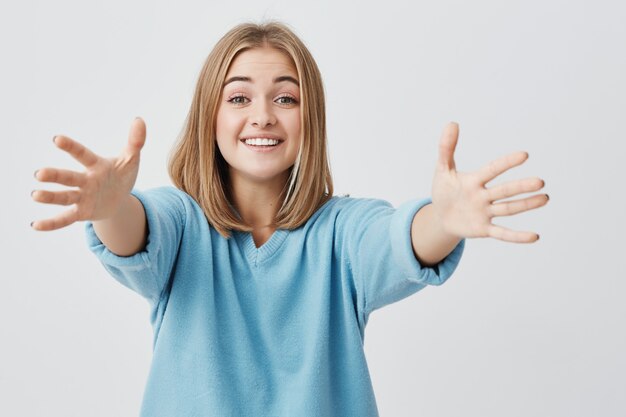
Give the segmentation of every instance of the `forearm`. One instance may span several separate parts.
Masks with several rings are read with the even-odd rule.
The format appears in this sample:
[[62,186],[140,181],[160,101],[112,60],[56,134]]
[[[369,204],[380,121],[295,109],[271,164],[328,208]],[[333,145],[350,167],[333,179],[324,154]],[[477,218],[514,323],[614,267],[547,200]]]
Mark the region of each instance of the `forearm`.
[[135,254],[145,248],[148,230],[146,217],[144,208],[140,201],[130,193],[122,203],[116,215],[105,220],[93,221],[93,226],[97,236],[110,251],[119,256],[130,256]]
[[424,266],[434,266],[446,257],[458,244],[462,240],[459,237],[446,233],[441,226],[441,224],[434,211],[431,203],[419,209],[414,217],[411,227],[411,240],[414,254],[420,263]]

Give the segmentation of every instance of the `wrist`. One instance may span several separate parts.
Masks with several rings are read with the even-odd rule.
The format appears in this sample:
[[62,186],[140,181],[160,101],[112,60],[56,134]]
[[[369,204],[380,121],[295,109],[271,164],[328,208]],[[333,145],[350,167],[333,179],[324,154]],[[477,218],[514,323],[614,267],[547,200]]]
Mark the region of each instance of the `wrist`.
[[435,265],[447,256],[458,244],[462,238],[446,229],[445,223],[437,214],[435,208],[431,203],[421,208],[416,214],[413,220],[411,228],[411,239],[414,252],[417,258],[423,265],[428,266]]
[[443,239],[450,240],[458,239],[459,241],[465,237],[455,232],[454,228],[450,224],[450,222],[446,221],[446,217],[438,208],[435,203],[431,203],[432,216],[431,218],[432,226],[436,233],[440,235]]

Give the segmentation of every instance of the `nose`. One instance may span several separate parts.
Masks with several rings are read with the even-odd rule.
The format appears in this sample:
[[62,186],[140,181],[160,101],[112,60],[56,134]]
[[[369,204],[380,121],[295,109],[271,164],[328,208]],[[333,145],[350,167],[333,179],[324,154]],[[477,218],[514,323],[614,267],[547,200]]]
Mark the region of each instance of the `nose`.
[[254,126],[263,128],[268,125],[272,125],[276,123],[276,118],[272,110],[271,104],[268,104],[264,102],[260,102],[255,106],[254,106],[250,117],[251,123]]

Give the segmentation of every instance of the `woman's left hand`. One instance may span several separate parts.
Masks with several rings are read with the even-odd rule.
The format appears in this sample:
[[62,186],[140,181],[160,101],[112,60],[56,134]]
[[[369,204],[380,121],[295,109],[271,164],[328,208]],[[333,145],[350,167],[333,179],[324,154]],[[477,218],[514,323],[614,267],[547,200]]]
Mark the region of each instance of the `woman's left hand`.
[[547,194],[539,194],[520,199],[507,201],[497,201],[525,193],[535,192],[544,187],[545,183],[542,179],[536,177],[512,181],[488,188],[484,185],[506,171],[525,162],[529,154],[523,151],[515,152],[497,159],[474,172],[463,173],[456,170],[454,159],[454,153],[458,139],[459,129],[458,124],[451,122],[445,128],[440,141],[439,150],[439,158],[435,172],[432,189],[433,210],[444,231],[460,238],[490,237],[510,242],[521,243],[532,243],[539,239],[539,235],[533,232],[514,231],[491,223],[492,217],[512,215],[538,208],[546,204],[549,198]]

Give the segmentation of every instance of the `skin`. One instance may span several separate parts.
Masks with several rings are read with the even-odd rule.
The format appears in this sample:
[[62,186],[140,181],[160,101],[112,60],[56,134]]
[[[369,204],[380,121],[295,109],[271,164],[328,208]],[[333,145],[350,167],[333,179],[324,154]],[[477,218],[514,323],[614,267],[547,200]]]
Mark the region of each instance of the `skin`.
[[465,173],[457,172],[454,160],[454,155],[459,133],[458,123],[450,122],[445,128],[439,143],[439,156],[436,166],[432,187],[432,203],[419,210],[411,225],[411,238],[414,252],[418,260],[426,266],[433,266],[447,256],[463,238],[488,237],[515,243],[531,243],[539,240],[539,235],[533,232],[515,231],[491,223],[492,217],[513,215],[541,207],[550,200],[547,194],[536,195],[517,200],[497,201],[544,188],[545,182],[539,178],[529,178],[507,182],[487,189],[486,184],[513,167],[520,165],[528,159],[528,153],[523,151],[515,152],[501,157],[485,165],[477,171]]
[[[275,82],[276,77],[289,76],[298,81],[297,70],[288,56],[273,48],[256,48],[239,54],[232,62],[226,77],[227,82],[232,77],[248,77],[251,81],[236,81],[228,83],[224,88],[217,115],[216,126],[217,145],[229,166],[233,203],[244,220],[253,227],[253,237],[257,248],[267,241],[276,228],[273,221],[278,211],[289,172],[296,160],[300,144],[301,127],[300,116],[300,94],[298,85],[290,81]],[[256,152],[240,141],[242,137],[256,136],[261,133],[275,134],[284,141],[270,152]]]
[[[249,77],[250,81],[235,81],[225,86],[218,110],[216,126],[217,145],[229,165],[233,203],[244,220],[253,227],[253,237],[257,247],[265,243],[276,229],[272,222],[278,210],[290,168],[296,161],[301,133],[299,88],[289,81],[274,82],[276,77],[288,75],[297,80],[297,71],[288,57],[271,48],[258,48],[242,52],[231,64],[226,79],[236,76]],[[425,266],[435,265],[448,255],[463,238],[487,237],[515,243],[535,243],[539,237],[535,232],[514,231],[491,223],[493,217],[514,215],[541,207],[547,203],[548,195],[540,194],[516,200],[500,201],[544,188],[545,182],[537,177],[511,181],[488,188],[486,184],[505,172],[527,160],[529,153],[521,151],[500,157],[476,171],[464,173],[456,170],[454,155],[459,133],[458,124],[451,122],[445,128],[440,140],[439,153],[432,185],[432,203],[419,210],[413,220],[410,231],[413,250],[417,259]],[[36,180],[69,186],[75,189],[58,191],[34,190],[31,195],[36,202],[73,207],[52,218],[32,222],[31,227],[36,230],[45,231],[60,229],[80,220],[92,220],[98,237],[112,252],[122,256],[129,256],[145,248],[147,233],[145,213],[140,202],[130,194],[137,176],[141,150],[146,140],[146,126],[142,119],[137,118],[132,123],[127,144],[117,158],[104,158],[97,155],[75,140],[62,135],[55,135],[54,144],[68,153],[85,166],[85,172],[79,172],[47,167],[34,172]],[[239,140],[244,136],[253,136],[260,133],[272,133],[285,141],[271,152],[261,153],[250,150]]]
[[31,222],[31,228],[40,231],[51,231],[66,227],[79,220],[92,220],[97,235],[109,250],[120,256],[129,256],[145,248],[147,233],[147,223],[144,209],[140,201],[130,194],[138,173],[141,149],[146,140],[146,127],[142,118],[137,118],[132,122],[127,144],[117,158],[106,158],[99,156],[80,143],[66,136],[57,135],[52,139],[55,145],[72,156],[85,167],[85,172],[79,172],[49,167],[35,171],[35,178],[40,181],[60,184],[77,188],[70,190],[55,191],[35,190],[31,193],[32,200],[46,204],[53,204],[72,207],[52,218]]

